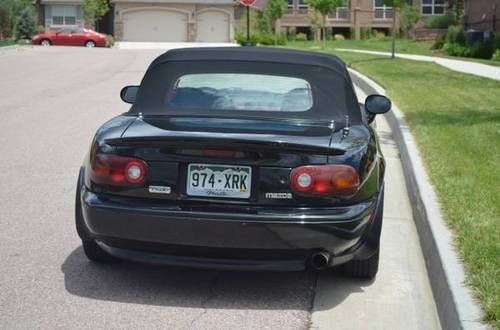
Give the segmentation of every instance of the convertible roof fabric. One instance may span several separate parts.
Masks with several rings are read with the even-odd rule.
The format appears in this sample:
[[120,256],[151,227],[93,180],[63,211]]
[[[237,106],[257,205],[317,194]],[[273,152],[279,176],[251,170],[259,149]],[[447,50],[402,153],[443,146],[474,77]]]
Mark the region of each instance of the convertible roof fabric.
[[236,61],[243,62],[247,61],[252,62],[266,62],[286,64],[291,64],[312,65],[325,67],[335,71],[350,80],[345,65],[340,59],[335,56],[321,53],[286,49],[263,47],[204,47],[202,48],[185,48],[170,50],[156,58],[150,66],[150,69],[158,64],[171,61]]
[[[281,118],[323,121],[341,123],[348,122],[353,124],[361,122],[362,116],[350,78],[344,63],[338,58],[325,54],[274,48],[246,47],[225,47],[221,48],[188,48],[171,50],[157,57],[150,65],[142,81],[138,92],[136,101],[130,111],[147,115],[168,115],[191,116],[207,115],[221,118],[236,117]],[[188,109],[175,108],[169,101],[169,97],[175,89],[178,79],[185,75],[203,73],[245,73],[293,77],[305,80],[309,83],[312,91],[313,105],[310,110],[299,112],[283,112],[260,110],[237,110],[209,109],[205,107],[195,107]]]

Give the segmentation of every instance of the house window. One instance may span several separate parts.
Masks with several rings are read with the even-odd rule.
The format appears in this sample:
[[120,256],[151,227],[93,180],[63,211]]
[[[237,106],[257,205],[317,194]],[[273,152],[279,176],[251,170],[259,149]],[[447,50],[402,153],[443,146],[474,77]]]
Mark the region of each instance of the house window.
[[445,11],[445,0],[422,0],[421,9],[422,16],[423,15],[444,15]]
[[309,7],[307,3],[307,0],[298,0],[298,9],[300,13],[307,13]]
[[333,19],[338,20],[345,20],[349,18],[349,8],[347,7],[338,7],[335,12],[332,13],[332,15]]
[[52,24],[55,25],[77,25],[77,6],[51,6]]
[[384,0],[374,0],[374,18],[380,20],[393,19],[393,11],[392,7],[388,7],[384,4]]
[[293,9],[294,5],[294,0],[287,0],[288,9]]

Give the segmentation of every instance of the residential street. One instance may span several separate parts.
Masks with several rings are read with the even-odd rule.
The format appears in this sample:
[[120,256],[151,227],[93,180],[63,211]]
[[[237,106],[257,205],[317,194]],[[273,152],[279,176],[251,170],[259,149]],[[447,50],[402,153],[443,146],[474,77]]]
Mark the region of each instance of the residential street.
[[67,47],[33,48],[0,52],[0,262],[0,329],[107,328],[152,329],[158,328],[181,329],[303,329],[307,328],[340,329],[439,329],[439,322],[406,192],[399,156],[389,129],[382,117],[377,124],[387,164],[384,229],[382,233],[381,270],[373,282],[350,279],[330,273],[256,273],[205,271],[147,266],[128,263],[109,265],[94,265],[85,258],[74,225],[74,209],[75,187],[78,170],[96,129],[108,119],[129,109],[119,98],[120,89],[125,85],[138,84],[149,64],[162,50],[91,49]]

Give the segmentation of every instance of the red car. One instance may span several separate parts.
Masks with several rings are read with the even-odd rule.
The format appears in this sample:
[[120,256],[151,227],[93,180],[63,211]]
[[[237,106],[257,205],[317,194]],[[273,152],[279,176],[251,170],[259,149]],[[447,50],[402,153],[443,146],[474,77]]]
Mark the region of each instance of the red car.
[[98,33],[92,30],[78,27],[66,27],[54,32],[49,32],[36,35],[32,39],[32,43],[36,45],[48,46],[53,45],[76,46],[84,46],[90,48],[97,47],[106,47],[106,35],[104,34]]

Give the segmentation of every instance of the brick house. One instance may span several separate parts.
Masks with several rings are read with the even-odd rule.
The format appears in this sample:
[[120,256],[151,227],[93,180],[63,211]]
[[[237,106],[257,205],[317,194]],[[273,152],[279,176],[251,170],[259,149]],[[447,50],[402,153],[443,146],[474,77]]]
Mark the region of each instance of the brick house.
[[[348,0],[345,7],[337,8],[337,10],[327,17],[326,25],[331,33],[340,33],[348,36],[353,30],[355,38],[359,38],[361,29],[374,29],[388,33],[393,26],[394,12],[393,8],[385,6],[383,0]],[[311,16],[313,12],[311,8],[307,5],[306,0],[288,0],[288,10],[279,23],[279,29],[288,31],[295,28],[295,31],[310,34],[311,30]],[[422,17],[441,15],[445,15],[447,4],[445,0],[407,0],[407,4],[417,7]],[[399,27],[399,20],[396,16],[396,26]]]
[[465,29],[467,30],[471,29],[479,31],[491,31],[500,32],[500,0],[470,0],[465,2]]

